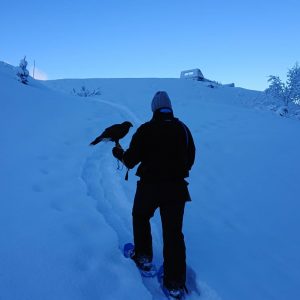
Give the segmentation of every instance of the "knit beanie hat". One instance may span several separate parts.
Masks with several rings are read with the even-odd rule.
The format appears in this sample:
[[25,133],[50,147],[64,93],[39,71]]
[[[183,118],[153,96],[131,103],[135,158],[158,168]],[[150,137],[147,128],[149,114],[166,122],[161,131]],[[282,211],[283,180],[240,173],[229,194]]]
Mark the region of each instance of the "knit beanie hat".
[[167,93],[168,92],[162,91],[158,91],[154,96],[151,105],[152,111],[154,112],[159,109],[162,108],[169,108],[171,111],[172,109],[172,105],[169,97]]

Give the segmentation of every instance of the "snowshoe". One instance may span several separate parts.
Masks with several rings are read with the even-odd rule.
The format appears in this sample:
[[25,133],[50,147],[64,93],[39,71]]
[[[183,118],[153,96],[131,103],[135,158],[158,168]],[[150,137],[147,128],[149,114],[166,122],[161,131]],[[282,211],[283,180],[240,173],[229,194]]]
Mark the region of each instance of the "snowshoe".
[[133,257],[135,253],[134,249],[134,245],[132,243],[128,243],[126,244],[125,244],[123,249],[123,253],[126,258],[133,258]]

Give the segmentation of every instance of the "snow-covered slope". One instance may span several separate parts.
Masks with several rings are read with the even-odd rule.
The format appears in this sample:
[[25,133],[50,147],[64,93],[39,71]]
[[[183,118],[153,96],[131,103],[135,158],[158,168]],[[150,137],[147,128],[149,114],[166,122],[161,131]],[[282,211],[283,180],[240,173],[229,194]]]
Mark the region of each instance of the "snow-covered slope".
[[[196,163],[189,179],[193,201],[187,205],[184,224],[188,261],[188,284],[192,292],[190,299],[260,300],[275,299],[299,299],[300,262],[298,255],[300,248],[298,229],[300,224],[298,176],[300,143],[299,138],[300,122],[279,117],[271,113],[252,109],[250,105],[263,96],[259,92],[227,87],[209,88],[206,83],[174,79],[98,79],[49,81],[44,84],[31,80],[29,87],[16,82],[13,68],[0,64],[1,129],[0,208],[0,300],[25,299],[162,299],[156,280],[142,280],[133,264],[122,256],[121,249],[123,243],[131,240],[131,209],[136,179],[132,170],[128,182],[124,182],[125,170],[117,170],[117,164],[111,154],[112,144],[100,144],[93,148],[88,147],[89,142],[107,126],[129,119],[135,126],[121,144],[126,148],[136,128],[151,117],[150,102],[156,90],[167,90],[172,100],[175,114],[189,126],[194,136],[197,149]],[[162,244],[159,217],[156,213],[153,222],[155,260],[158,265],[162,262]],[[90,89],[100,88],[101,96],[90,98],[75,97],[70,94],[74,87],[77,91],[83,85]]]

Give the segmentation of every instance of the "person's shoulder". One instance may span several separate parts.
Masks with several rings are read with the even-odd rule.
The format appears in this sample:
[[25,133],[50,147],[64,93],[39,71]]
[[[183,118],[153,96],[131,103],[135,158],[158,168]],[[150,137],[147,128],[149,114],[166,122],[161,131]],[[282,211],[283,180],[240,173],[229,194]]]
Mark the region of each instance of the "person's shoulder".
[[174,118],[175,122],[179,123],[181,126],[185,126],[187,128],[189,127],[182,121],[178,118]]
[[149,127],[150,126],[152,125],[150,123],[152,122],[148,121],[144,123],[139,126],[137,130],[143,130]]
[[152,125],[148,124],[151,122],[146,122],[144,123],[137,128],[136,133],[136,134],[140,135],[138,134],[143,134],[144,132],[148,130],[148,128]]
[[181,126],[187,126],[183,123],[185,122],[182,122],[179,118],[175,117],[174,118],[173,120],[174,124]]

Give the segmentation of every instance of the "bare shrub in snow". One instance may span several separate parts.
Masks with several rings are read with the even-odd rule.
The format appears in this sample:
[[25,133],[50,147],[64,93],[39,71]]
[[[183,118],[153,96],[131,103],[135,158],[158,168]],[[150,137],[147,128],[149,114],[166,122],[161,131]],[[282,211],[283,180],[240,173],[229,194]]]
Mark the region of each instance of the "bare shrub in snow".
[[288,114],[288,110],[287,106],[282,106],[280,107],[276,110],[276,113],[281,116],[286,116]]
[[73,90],[73,94],[81,97],[90,97],[94,96],[101,95],[100,89],[99,88],[90,90],[88,89],[84,86],[82,86],[78,92],[74,87]]

